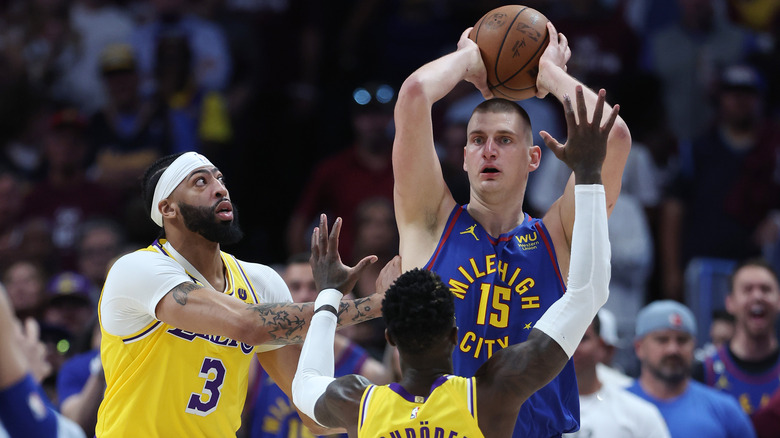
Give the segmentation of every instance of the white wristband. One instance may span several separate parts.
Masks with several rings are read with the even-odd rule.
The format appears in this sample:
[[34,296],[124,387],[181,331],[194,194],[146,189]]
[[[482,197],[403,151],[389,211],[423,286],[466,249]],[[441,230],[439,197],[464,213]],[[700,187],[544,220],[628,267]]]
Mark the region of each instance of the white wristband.
[[314,312],[316,313],[321,310],[322,306],[329,305],[336,310],[336,316],[338,311],[340,302],[343,296],[341,292],[336,289],[332,288],[328,288],[321,291],[318,295],[314,303]]

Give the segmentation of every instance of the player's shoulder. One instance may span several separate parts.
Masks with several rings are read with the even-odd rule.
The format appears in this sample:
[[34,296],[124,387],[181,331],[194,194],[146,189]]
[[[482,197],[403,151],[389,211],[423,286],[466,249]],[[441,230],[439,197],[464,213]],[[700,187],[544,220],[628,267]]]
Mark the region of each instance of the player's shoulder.
[[129,269],[137,269],[141,266],[149,265],[152,261],[152,265],[157,263],[161,260],[171,259],[167,256],[150,247],[146,247],[123,255],[116,260],[111,266],[110,271]]

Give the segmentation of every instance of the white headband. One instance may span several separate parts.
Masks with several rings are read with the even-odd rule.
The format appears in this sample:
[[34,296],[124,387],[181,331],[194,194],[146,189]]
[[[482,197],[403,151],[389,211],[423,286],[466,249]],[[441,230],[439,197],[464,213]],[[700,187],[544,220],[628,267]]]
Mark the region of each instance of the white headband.
[[162,174],[156,185],[150,211],[150,217],[158,226],[163,227],[162,215],[159,209],[159,202],[168,197],[179,184],[195,169],[205,166],[213,166],[213,164],[204,156],[195,152],[186,152],[173,161],[167,169]]

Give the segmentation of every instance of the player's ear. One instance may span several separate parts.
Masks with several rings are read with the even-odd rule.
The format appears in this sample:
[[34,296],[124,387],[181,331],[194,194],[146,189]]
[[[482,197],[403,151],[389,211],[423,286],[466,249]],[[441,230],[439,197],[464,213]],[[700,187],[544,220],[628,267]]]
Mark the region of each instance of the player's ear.
[[457,326],[454,326],[451,330],[449,337],[450,341],[455,345],[457,345],[458,341],[458,330]]
[[160,211],[162,216],[170,218],[175,214],[175,210],[171,201],[167,198],[159,201],[158,207]]
[[535,170],[539,167],[541,158],[542,151],[540,146],[534,145],[529,148],[530,161],[529,164],[529,171]]
[[392,346],[394,347],[398,346],[396,344],[390,335],[387,329],[385,329],[384,333],[387,343]]

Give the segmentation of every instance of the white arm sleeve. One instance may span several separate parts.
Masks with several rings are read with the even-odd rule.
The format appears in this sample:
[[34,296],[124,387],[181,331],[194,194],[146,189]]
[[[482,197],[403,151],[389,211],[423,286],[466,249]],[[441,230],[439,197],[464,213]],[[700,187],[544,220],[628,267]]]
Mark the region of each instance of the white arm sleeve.
[[334,380],[334,338],[338,319],[335,313],[327,310],[318,310],[323,306],[331,306],[338,312],[342,294],[334,289],[324,289],[318,296],[314,304],[315,312],[313,317],[302,348],[297,369],[292,384],[292,392],[293,402],[298,408],[303,413],[325,428],[315,417],[315,404],[325,392],[328,386]]
[[606,303],[609,292],[608,288],[611,272],[610,258],[611,254],[608,229],[605,193],[603,185],[575,185],[575,219],[573,228],[571,257],[567,289],[564,295],[551,306],[534,326],[556,341],[571,358],[588,327],[601,307]]

